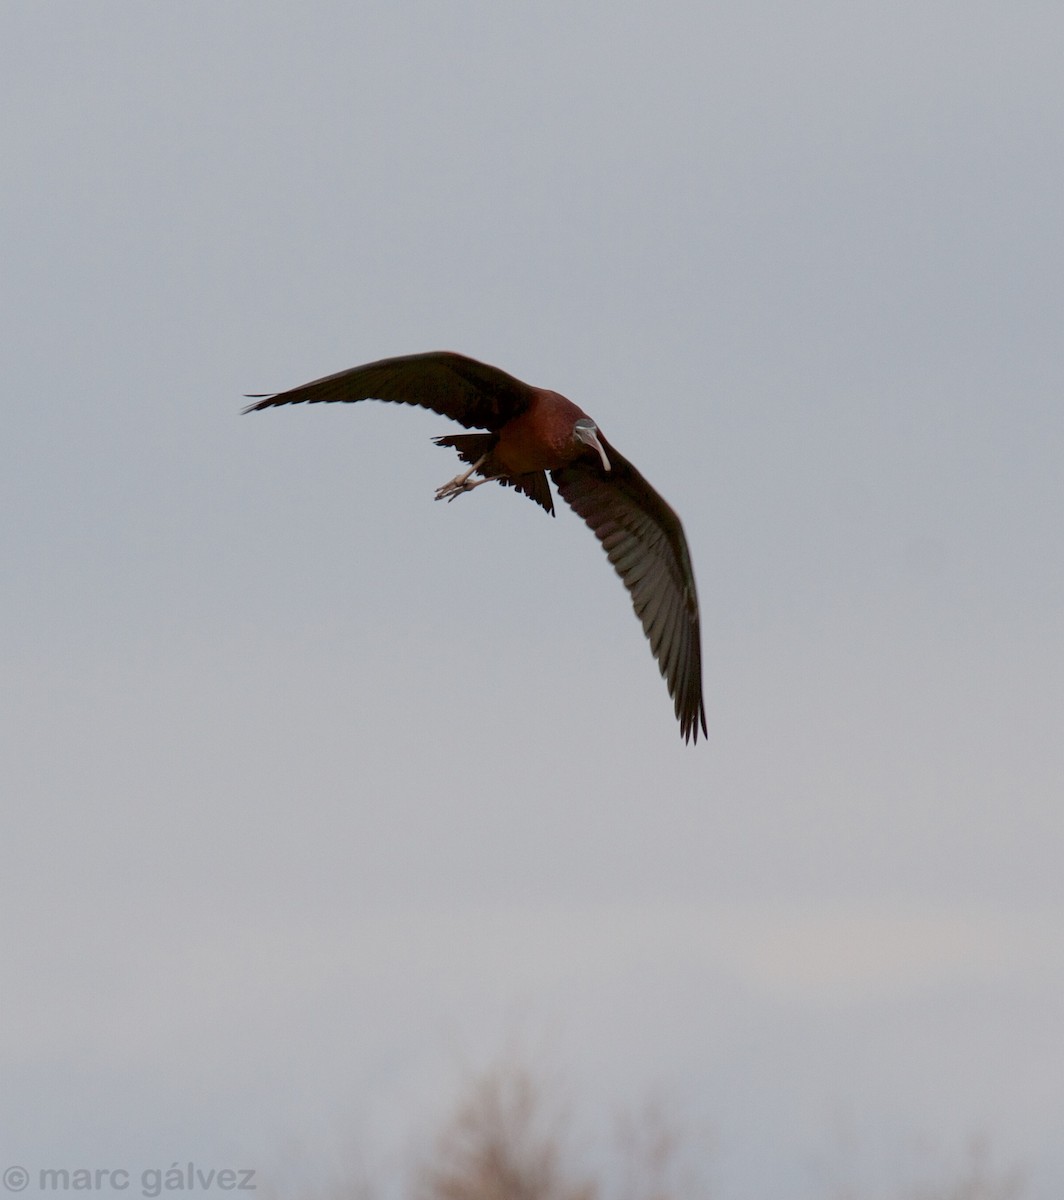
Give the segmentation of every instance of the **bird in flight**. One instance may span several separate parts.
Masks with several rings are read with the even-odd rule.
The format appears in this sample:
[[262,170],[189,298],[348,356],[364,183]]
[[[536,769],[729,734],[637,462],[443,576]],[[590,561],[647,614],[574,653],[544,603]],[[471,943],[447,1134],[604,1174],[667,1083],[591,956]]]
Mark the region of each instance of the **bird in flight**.
[[497,368],[456,353],[441,351],[385,359],[346,370],[277,394],[249,395],[245,413],[288,404],[376,400],[417,405],[450,418],[466,428],[486,431],[436,437],[437,445],[454,448],[468,468],[437,490],[436,499],[451,500],[491,480],[517,489],[553,515],[554,507],[547,472],[563,498],[594,532],[628,591],[674,703],[682,737],[688,742],[707,732],[702,690],[699,612],[694,577],[686,539],[678,516],[632,465],[610,445],[591,418],[561,394],[524,383]]

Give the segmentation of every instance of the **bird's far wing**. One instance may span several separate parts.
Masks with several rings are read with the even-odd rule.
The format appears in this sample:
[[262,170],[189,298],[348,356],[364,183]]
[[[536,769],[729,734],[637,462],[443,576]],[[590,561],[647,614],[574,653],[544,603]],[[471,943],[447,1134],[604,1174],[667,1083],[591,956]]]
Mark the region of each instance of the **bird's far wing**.
[[602,439],[612,469],[607,472],[598,461],[582,460],[550,473],[560,494],[594,532],[631,595],[632,602],[668,686],[685,741],[707,732],[702,690],[699,611],[692,567],[683,528],[675,512],[624,457]]
[[246,412],[287,404],[330,402],[353,402],[370,399],[419,405],[455,420],[467,428],[481,428],[494,431],[526,409],[535,393],[535,389],[494,367],[452,352],[440,351],[386,359],[349,369],[280,393],[247,397],[258,401],[245,408]]

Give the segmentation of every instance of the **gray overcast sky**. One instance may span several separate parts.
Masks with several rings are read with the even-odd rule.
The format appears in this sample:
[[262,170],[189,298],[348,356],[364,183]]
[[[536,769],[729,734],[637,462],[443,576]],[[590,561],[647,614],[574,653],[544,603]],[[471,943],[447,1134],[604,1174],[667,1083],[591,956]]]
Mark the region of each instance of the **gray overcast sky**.
[[[854,1131],[851,1170],[868,1194],[903,1177],[920,1136],[953,1162],[976,1131],[1028,1171],[1031,1197],[1064,1193],[1064,638],[1064,223],[1064,7],[1047,3],[377,3],[15,3],[5,4],[0,52],[4,433],[2,786],[5,828],[1,1154],[24,1165],[257,1165],[263,1182],[289,1135],[322,1159],[353,1131],[399,1154],[412,1126],[445,1109],[459,1077],[517,1039],[558,1065],[590,1111],[661,1094],[714,1129],[720,1196],[819,1196],[841,1119]],[[709,743],[687,748],[624,592],[590,534],[568,509],[556,521],[501,487],[436,506],[432,492],[456,467],[429,439],[449,426],[429,413],[370,404],[239,415],[242,393],[283,389],[365,360],[437,348],[459,349],[573,398],[681,512],[701,592]]]

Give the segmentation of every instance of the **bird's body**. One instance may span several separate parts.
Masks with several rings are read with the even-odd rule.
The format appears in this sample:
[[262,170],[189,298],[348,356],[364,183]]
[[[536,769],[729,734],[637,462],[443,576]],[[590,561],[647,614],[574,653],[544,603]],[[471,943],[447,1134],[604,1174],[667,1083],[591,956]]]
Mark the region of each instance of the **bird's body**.
[[578,420],[587,416],[580,408],[556,392],[543,391],[534,396],[526,410],[505,424],[499,431],[499,439],[487,465],[496,468],[498,474],[516,475],[561,468],[584,452],[582,444],[572,444],[572,430]]
[[446,435],[435,439],[437,444],[453,447],[470,468],[437,490],[437,499],[450,499],[493,479],[522,492],[553,514],[554,508],[547,473],[563,497],[594,531],[628,590],[669,688],[685,741],[707,732],[701,686],[701,658],[698,604],[686,540],[678,516],[628,461],[605,441],[594,422],[578,406],[556,392],[530,386],[489,365],[448,351],[381,360],[332,375],[282,393],[256,397],[245,412],[295,403],[346,402],[374,399],[419,405],[486,432]]

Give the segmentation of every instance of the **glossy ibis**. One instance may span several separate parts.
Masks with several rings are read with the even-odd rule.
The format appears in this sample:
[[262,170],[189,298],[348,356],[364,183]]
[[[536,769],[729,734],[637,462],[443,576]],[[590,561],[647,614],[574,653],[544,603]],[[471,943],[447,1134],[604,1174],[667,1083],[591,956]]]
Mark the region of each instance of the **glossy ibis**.
[[452,352],[432,352],[382,360],[349,369],[280,393],[247,397],[255,401],[244,412],[297,403],[352,402],[370,399],[418,405],[455,420],[464,427],[487,431],[437,437],[435,443],[454,448],[469,468],[438,489],[435,498],[450,500],[493,479],[526,495],[553,515],[554,507],[547,471],[561,495],[595,533],[629,592],[668,687],[684,739],[697,741],[699,732],[707,733],[702,693],[699,612],[690,556],[681,523],[673,510],[626,459],[609,444],[592,419],[561,394],[529,385],[494,367]]

